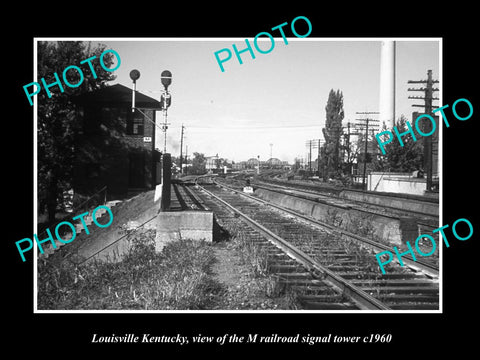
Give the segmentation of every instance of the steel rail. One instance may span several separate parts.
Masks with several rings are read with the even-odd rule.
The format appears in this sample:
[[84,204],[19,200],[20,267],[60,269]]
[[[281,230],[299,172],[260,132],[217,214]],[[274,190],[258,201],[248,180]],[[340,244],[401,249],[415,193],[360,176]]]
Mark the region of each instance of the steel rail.
[[185,191],[193,202],[195,203],[195,205],[205,210],[209,210],[209,209],[202,199],[199,198],[196,193],[191,190],[188,186],[184,186],[184,189]]
[[[316,219],[307,216],[290,209],[280,206],[259,198],[251,196],[214,180],[214,183],[229,190],[256,201],[283,211],[300,218],[308,222],[313,225],[326,229],[338,235],[347,237],[363,244],[365,244],[376,251],[390,251],[393,249],[386,245],[350,232],[346,230],[337,228],[332,225],[328,224]],[[421,271],[430,277],[435,278],[439,276],[439,268],[434,265],[428,263],[420,260],[415,260],[409,255],[404,255],[402,261],[409,267]],[[397,258],[395,261],[400,264]]]
[[349,282],[320,264],[305,253],[282,238],[272,232],[216,195],[199,185],[198,185],[204,192],[215,199],[229,209],[240,216],[243,220],[249,224],[275,245],[286,253],[291,257],[302,264],[313,276],[329,282],[337,288],[346,296],[352,300],[361,310],[390,310],[392,309],[380,301]]

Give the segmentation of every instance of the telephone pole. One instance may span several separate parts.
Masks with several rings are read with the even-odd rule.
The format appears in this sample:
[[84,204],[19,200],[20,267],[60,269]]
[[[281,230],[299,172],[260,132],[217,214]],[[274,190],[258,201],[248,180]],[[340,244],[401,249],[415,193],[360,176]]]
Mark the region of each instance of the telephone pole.
[[367,115],[367,118],[357,119],[356,120],[361,122],[355,124],[355,128],[359,130],[365,129],[365,145],[363,161],[364,168],[363,173],[362,185],[363,189],[366,189],[366,175],[368,156],[368,136],[369,124],[372,130],[378,130],[379,126],[379,120],[373,119],[368,118],[369,115],[380,114],[377,112],[356,112],[356,114]]
[[309,176],[312,176],[312,143],[310,140],[309,148],[310,152],[309,153]]
[[318,144],[317,159],[317,168],[318,176],[320,179],[320,159],[321,145],[321,141],[320,139],[316,139],[318,140]]
[[185,175],[188,175],[188,145],[186,145],[185,161],[186,165],[185,170]]
[[309,154],[308,158],[309,166],[309,174],[311,177],[312,173],[312,149],[318,148],[317,153],[317,165],[318,169],[317,170],[319,175],[320,175],[319,170],[320,148],[321,148],[320,143],[321,139],[312,139],[307,141],[306,141],[305,145],[309,147]]
[[182,154],[183,148],[183,144],[184,128],[185,128],[183,124],[182,125],[181,130],[181,134],[180,151],[180,174],[183,174],[183,166],[182,168],[183,162],[183,152]]
[[[346,126],[347,131],[344,135],[345,139],[345,144],[347,155],[347,161],[348,171],[350,178],[353,174],[352,173],[352,169],[353,161],[351,151],[351,136],[354,135],[359,135],[359,133],[357,132],[352,132],[351,129],[351,125],[356,125],[348,121],[347,124],[347,128]],[[343,152],[342,157],[345,158],[345,154]],[[342,128],[345,129],[345,127]]]
[[[440,90],[437,88],[433,88],[433,84],[440,82],[432,79],[432,70],[427,70],[427,80],[421,80],[417,81],[409,80],[408,84],[425,84],[427,87],[415,88],[408,88],[407,91],[420,91],[424,92],[424,97],[418,96],[409,96],[408,99],[419,99],[424,100],[424,105],[416,104],[412,104],[412,106],[425,108],[424,113],[436,119],[438,118],[432,114],[432,104],[433,100],[439,100],[438,98],[433,96],[433,92]],[[431,191],[433,186],[433,171],[432,164],[433,166],[432,136],[423,137],[424,145],[424,166],[427,177],[426,188],[427,191]],[[421,126],[426,134],[432,130],[427,128],[433,125],[428,121],[423,121]]]

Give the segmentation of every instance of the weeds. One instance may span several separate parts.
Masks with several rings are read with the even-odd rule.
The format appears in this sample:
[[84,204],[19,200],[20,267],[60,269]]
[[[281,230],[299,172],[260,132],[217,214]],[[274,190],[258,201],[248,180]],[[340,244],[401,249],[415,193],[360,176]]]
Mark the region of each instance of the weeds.
[[241,261],[249,266],[251,270],[253,277],[262,277],[267,275],[268,271],[269,262],[269,258],[267,252],[264,247],[261,247],[253,241],[241,235],[242,240],[237,243],[237,250],[239,253]]
[[214,257],[211,247],[203,242],[184,240],[169,243],[162,253],[155,253],[154,244],[155,230],[148,230],[143,233],[138,233],[132,241],[131,249],[119,263],[91,262],[79,267],[66,261],[60,264],[56,264],[45,261],[38,265],[38,309],[144,309],[148,310],[191,309],[203,309],[209,306],[211,299],[219,292],[221,287],[209,273]]
[[328,224],[330,224],[336,227],[341,227],[343,220],[342,216],[338,210],[334,209],[327,209],[327,213],[325,217],[324,216],[324,221]]
[[273,299],[280,304],[282,308],[290,308],[291,299],[291,295],[287,290],[285,283],[281,281],[276,275],[270,272],[270,266],[276,263],[268,252],[268,246],[260,245],[264,242],[252,240],[256,237],[255,233],[250,232],[237,223],[225,224],[229,233],[232,235],[235,250],[239,256],[240,262],[245,265],[249,272],[249,275],[255,283],[254,287],[260,290],[262,294],[269,299]]
[[356,216],[350,216],[350,220],[346,226],[346,230],[352,233],[370,238],[373,238],[375,233],[375,228],[371,219],[371,217],[363,218]]

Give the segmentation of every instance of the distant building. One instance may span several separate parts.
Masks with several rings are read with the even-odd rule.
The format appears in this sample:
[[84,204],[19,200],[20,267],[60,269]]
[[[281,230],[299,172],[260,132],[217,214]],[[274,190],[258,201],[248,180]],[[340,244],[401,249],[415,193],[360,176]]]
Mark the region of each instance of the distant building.
[[259,160],[256,158],[251,158],[247,160],[245,164],[247,169],[252,169],[256,168],[259,164]]
[[371,172],[368,174],[367,189],[370,191],[397,193],[419,195],[425,195],[426,183],[426,179],[422,177],[419,177],[418,172],[405,173],[393,172]]
[[214,156],[209,156],[204,159],[206,159],[206,163],[205,167],[207,171],[211,171],[215,170],[219,168],[219,158],[218,154]]
[[244,161],[239,161],[241,162],[236,162],[232,164],[232,169],[235,170],[242,170],[246,169],[246,162]]
[[265,163],[266,166],[273,169],[285,169],[290,168],[287,161],[282,161],[276,158],[269,158]]
[[138,92],[136,94],[136,107],[142,111],[135,110],[133,114],[131,108],[132,89],[117,84],[78,96],[73,101],[78,105],[77,118],[80,124],[75,143],[74,192],[80,194],[89,195],[106,185],[108,197],[122,197],[134,192],[142,191],[154,188],[160,181],[161,168],[160,163],[161,153],[155,149],[155,126],[146,116],[155,123],[155,111],[161,110],[161,102]]

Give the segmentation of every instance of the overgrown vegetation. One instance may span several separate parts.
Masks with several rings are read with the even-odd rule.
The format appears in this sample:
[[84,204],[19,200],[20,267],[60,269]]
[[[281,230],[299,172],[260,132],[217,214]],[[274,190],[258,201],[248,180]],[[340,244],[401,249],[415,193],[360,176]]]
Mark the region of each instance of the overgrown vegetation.
[[339,210],[333,209],[327,209],[327,212],[323,219],[323,221],[336,227],[344,229],[354,234],[362,236],[374,240],[378,242],[387,242],[375,233],[376,231],[372,215],[368,215],[363,217],[357,215],[346,213],[342,214]]
[[372,239],[379,240],[375,235],[375,228],[373,224],[372,217],[371,215],[368,215],[364,217],[354,216],[350,216],[348,224],[346,226],[346,230],[352,233],[366,237]]
[[247,264],[251,270],[251,274],[255,277],[262,277],[267,275],[268,273],[269,258],[265,248],[260,246],[252,240],[240,235],[241,240],[236,243],[236,248],[240,256],[242,263]]
[[267,299],[266,304],[266,308],[281,309],[296,309],[298,306],[290,288],[286,286],[286,283],[270,270],[270,266],[275,264],[275,260],[273,260],[264,242],[253,240],[254,236],[237,223],[233,222],[224,225],[231,235],[231,240],[242,264],[244,265],[248,272],[248,276],[252,279],[252,285],[249,291],[249,297],[263,297]]
[[327,214],[325,215],[323,220],[328,224],[330,224],[336,227],[341,227],[341,226],[343,222],[342,214],[337,210],[328,208],[327,210]]
[[38,309],[70,309],[161,310],[192,310],[208,308],[222,286],[209,274],[214,257],[212,248],[205,242],[182,240],[169,243],[162,253],[155,253],[154,245],[155,231],[149,230],[142,233],[137,233],[129,253],[118,263],[92,262],[78,267],[66,261],[58,265],[48,261],[38,264]]
[[[95,56],[99,58],[106,48],[102,43],[93,48],[89,42],[73,41],[39,41],[38,47],[38,83],[40,78],[44,78],[47,84],[54,84],[56,72],[73,64],[78,65],[82,68],[85,79],[81,81],[79,72],[71,71],[63,74],[65,80],[72,84],[79,84],[79,86],[71,87],[66,86],[63,92],[54,90],[51,97],[47,96],[47,92],[41,91],[37,96],[38,112],[38,196],[40,213],[47,212],[49,224],[55,222],[55,214],[63,204],[63,192],[72,188],[75,157],[79,150],[77,147],[72,146],[80,129],[80,123],[76,115],[75,106],[72,100],[75,96],[105,87],[107,83],[117,78],[112,72],[104,70],[98,60],[91,63],[80,65],[83,60]],[[98,148],[91,149],[81,148],[83,157],[91,159],[99,155]],[[109,68],[114,62],[112,54],[108,53],[103,58],[104,65]],[[109,134],[113,132],[113,126],[108,126]],[[123,126],[117,120],[115,126]]]

